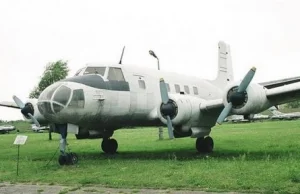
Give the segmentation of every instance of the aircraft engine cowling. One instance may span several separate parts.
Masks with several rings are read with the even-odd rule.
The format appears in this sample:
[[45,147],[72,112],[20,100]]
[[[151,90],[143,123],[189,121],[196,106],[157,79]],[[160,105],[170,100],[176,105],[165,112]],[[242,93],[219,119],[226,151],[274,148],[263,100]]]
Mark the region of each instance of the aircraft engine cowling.
[[239,83],[235,83],[237,84],[230,85],[226,90],[225,94],[223,98],[224,103],[225,107],[231,100],[232,104],[232,108],[231,113],[233,114],[244,115],[254,113],[258,113],[270,107],[271,105],[266,96],[265,88],[261,85],[257,84],[249,84],[245,92],[241,93],[238,93],[237,91]]
[[40,112],[37,106],[37,101],[39,100],[35,99],[29,99],[25,104],[26,109],[22,112],[24,119],[30,122],[32,122],[32,120],[28,117],[26,113],[31,113],[36,120],[41,124],[48,124],[48,122]]
[[167,104],[165,104],[161,103],[159,108],[158,109],[158,115],[160,119],[163,123],[167,124],[167,121],[166,116],[169,115],[173,125],[183,125],[187,124],[190,120],[194,118],[198,118],[200,114],[200,109],[201,99],[190,96],[187,96],[178,94],[174,94],[169,96],[169,100]]

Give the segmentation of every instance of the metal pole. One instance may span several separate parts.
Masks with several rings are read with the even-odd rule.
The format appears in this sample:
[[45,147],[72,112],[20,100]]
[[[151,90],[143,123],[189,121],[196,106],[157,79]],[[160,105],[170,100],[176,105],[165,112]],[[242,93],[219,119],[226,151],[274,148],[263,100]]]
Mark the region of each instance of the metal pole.
[[19,153],[20,145],[18,145],[18,150],[17,163],[17,175],[18,177],[19,164]]
[[163,128],[161,127],[159,127],[159,140],[163,140]]
[[159,59],[157,57],[158,69],[159,71],[160,69]]

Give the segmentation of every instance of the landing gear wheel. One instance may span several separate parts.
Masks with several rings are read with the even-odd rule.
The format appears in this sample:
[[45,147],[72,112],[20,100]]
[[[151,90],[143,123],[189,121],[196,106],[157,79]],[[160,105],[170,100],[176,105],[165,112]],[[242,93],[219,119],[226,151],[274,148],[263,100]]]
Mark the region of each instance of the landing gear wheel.
[[107,153],[113,154],[116,153],[118,146],[118,144],[116,140],[114,139],[105,139],[107,140],[103,140],[101,144],[101,147],[104,152]]
[[60,165],[68,165],[69,161],[69,159],[68,155],[60,155],[58,161]]
[[198,152],[203,153],[211,153],[213,151],[214,145],[213,139],[209,136],[208,135],[205,139],[204,137],[197,138],[196,143],[196,148]]
[[58,161],[60,165],[73,165],[78,163],[78,157],[76,153],[70,152],[72,153],[67,153],[64,155],[60,155]]
[[70,160],[72,165],[79,163],[78,162],[78,157],[76,153],[72,152],[70,153],[69,154]]

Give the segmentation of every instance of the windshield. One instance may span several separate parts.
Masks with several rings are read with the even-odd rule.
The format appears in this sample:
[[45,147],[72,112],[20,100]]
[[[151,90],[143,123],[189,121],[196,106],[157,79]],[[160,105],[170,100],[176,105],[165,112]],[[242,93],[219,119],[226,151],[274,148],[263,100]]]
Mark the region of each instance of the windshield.
[[103,76],[104,76],[105,71],[106,67],[87,67],[84,73],[84,75],[91,74],[99,74]]

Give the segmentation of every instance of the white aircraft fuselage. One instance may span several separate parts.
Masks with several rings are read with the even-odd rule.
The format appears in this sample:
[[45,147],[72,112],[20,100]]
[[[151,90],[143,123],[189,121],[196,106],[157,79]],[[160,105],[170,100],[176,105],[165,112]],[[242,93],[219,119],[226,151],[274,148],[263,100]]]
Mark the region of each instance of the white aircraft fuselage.
[[[100,65],[93,64],[85,66],[79,74],[73,77],[63,80],[52,85],[43,91],[38,100],[38,107],[39,111],[49,122],[62,124],[67,123],[79,126],[80,130],[96,130],[100,131],[107,130],[115,130],[122,127],[143,126],[160,126],[164,124],[159,120],[160,116],[159,110],[161,102],[159,83],[160,78],[164,78],[170,89],[169,93],[171,97],[180,101],[186,106],[197,106],[190,109],[196,109],[196,112],[184,112],[185,121],[184,125],[180,125],[181,129],[189,129],[193,127],[201,128],[209,133],[210,128],[215,125],[216,120],[221,111],[222,107],[217,111],[214,111],[209,114],[202,114],[199,111],[201,103],[207,100],[216,100],[222,98],[224,92],[210,81],[194,77],[174,73],[142,68],[126,65]],[[117,69],[122,73],[121,80],[115,80],[109,77],[109,71],[113,71]],[[92,73],[86,74],[87,68],[92,69],[105,68],[103,75]],[[176,93],[175,84],[180,86],[180,93]]]

